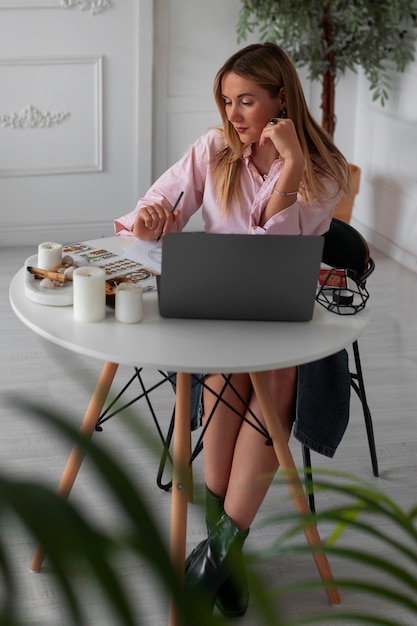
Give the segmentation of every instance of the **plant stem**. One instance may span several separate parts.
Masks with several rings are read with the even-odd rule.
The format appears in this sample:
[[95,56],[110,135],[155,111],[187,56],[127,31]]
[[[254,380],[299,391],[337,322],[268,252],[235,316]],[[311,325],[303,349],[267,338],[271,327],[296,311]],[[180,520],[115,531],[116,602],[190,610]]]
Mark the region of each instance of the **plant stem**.
[[322,23],[323,29],[323,37],[326,49],[326,57],[329,63],[329,68],[322,76],[322,126],[333,138],[335,127],[335,58],[334,53],[331,48],[333,43],[332,34],[332,26],[329,11],[329,7],[325,6],[323,10],[323,19]]

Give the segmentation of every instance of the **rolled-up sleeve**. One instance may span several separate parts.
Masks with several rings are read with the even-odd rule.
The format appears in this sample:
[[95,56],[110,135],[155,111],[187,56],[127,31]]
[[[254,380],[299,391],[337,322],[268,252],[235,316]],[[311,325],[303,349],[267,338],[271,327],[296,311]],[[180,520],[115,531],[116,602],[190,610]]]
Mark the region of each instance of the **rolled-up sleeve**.
[[133,236],[133,228],[135,221],[137,210],[135,209],[129,213],[115,220],[114,221],[114,230],[117,235],[129,235]]
[[263,227],[259,226],[260,216],[266,204],[268,198],[265,199],[262,205],[257,211],[252,214],[252,223],[251,234],[289,234],[312,235],[321,235],[329,229],[335,205],[341,197],[341,193],[337,191],[335,183],[327,179],[323,184],[324,189],[320,199],[313,199],[312,203],[307,203],[298,195],[297,200],[291,205],[273,216],[265,223]]

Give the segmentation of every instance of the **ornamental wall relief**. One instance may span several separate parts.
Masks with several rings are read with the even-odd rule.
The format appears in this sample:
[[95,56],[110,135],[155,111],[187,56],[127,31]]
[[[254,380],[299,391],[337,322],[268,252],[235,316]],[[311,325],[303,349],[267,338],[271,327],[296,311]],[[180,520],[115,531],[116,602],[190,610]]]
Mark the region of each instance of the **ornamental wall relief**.
[[34,106],[33,105],[29,105],[20,112],[6,113],[0,114],[0,123],[3,128],[9,127],[13,129],[36,128],[41,128],[50,127],[61,124],[66,119],[70,116],[70,112],[63,112],[53,113],[49,111],[43,112]]
[[107,9],[111,7],[111,0],[60,0],[61,6],[65,8],[71,8],[78,5],[81,10],[89,10],[93,15],[104,12]]

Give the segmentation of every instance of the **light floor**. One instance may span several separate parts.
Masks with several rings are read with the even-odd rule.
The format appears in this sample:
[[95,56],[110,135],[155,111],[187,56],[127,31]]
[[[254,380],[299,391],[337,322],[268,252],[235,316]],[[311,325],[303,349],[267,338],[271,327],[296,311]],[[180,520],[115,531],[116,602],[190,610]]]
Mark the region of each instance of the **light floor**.
[[[352,399],[350,425],[333,461],[313,454],[313,467],[350,472],[375,484],[407,511],[417,502],[417,276],[374,250],[376,269],[368,284],[371,293],[372,321],[359,341],[369,402],[373,416],[381,477],[373,479],[362,414],[356,398]],[[25,327],[13,314],[8,301],[8,285],[13,275],[35,250],[23,247],[0,249],[0,294],[1,353],[0,374],[0,470],[13,476],[38,478],[55,487],[66,460],[69,447],[48,426],[15,409],[9,400],[10,394],[43,402],[57,411],[77,426],[87,405],[91,386],[101,367],[100,362],[75,355],[46,342]],[[67,626],[70,622],[54,585],[53,574],[46,560],[41,574],[30,573],[28,568],[35,544],[16,520],[1,517],[1,537],[8,545],[21,591],[22,623],[46,626]],[[132,437],[121,419],[114,417],[96,437],[111,449],[142,485],[164,530],[169,531],[170,495],[160,491],[155,482],[158,461]],[[408,616],[387,600],[365,596],[353,591],[342,591],[342,608],[329,607],[323,591],[313,589],[281,599],[280,610],[289,619],[322,611],[335,618],[340,610],[376,610],[402,625],[415,626],[417,618]],[[163,626],[167,621],[167,599],[158,589],[145,565],[127,558],[120,562],[120,570],[134,596],[141,625]],[[116,525],[121,522],[116,507],[95,476],[87,461],[83,466],[71,496],[98,523]],[[307,577],[316,578],[315,568],[310,555],[286,555],[265,560],[258,568],[268,585],[285,584]],[[271,513],[292,511],[285,487],[277,485],[271,489],[253,526],[246,545],[249,552],[265,546],[280,532],[280,526],[264,525]],[[112,626],[116,623],[93,589],[84,584],[80,590],[90,626]],[[204,536],[204,525],[200,508],[190,504],[187,541],[189,550]],[[165,429],[171,414],[173,395],[166,385],[155,398],[158,413]],[[336,576],[356,577],[358,567],[340,559],[331,559]],[[203,481],[200,456],[193,466],[197,500],[201,497]],[[347,531],[346,539],[352,546],[367,548],[370,540],[352,531]],[[318,509],[338,500],[331,494],[320,493],[317,497]],[[257,619],[251,607],[246,616],[238,622],[244,626],[257,626]],[[120,367],[116,384],[122,385],[131,373],[130,369]],[[293,440],[292,447],[297,465],[301,466],[300,446]],[[147,416],[144,405],[137,409],[138,415]],[[394,532],[388,521],[384,522],[384,530]],[[325,538],[327,529],[323,527],[320,534]],[[375,569],[370,576],[375,581]]]

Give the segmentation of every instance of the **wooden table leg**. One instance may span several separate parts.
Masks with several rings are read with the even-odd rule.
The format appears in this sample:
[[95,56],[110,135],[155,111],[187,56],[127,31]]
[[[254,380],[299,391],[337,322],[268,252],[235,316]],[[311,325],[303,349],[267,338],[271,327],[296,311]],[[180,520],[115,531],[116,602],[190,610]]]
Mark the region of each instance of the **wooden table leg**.
[[[91,438],[107,397],[109,391],[118,367],[118,365],[110,362],[106,362],[99,377],[81,426],[80,433],[86,437]],[[69,457],[58,487],[57,491],[64,499],[68,498],[82,463],[84,456],[84,452],[76,446],[74,446]],[[40,571],[45,556],[43,551],[42,546],[38,546],[30,565],[30,569],[35,572]]]
[[[274,448],[296,510],[300,514],[310,514],[310,509],[300,480],[295,465],[294,460],[285,437],[277,411],[270,394],[265,377],[262,372],[250,373],[254,389],[260,405],[267,429],[272,440]],[[326,555],[317,553],[313,551],[313,557],[320,576],[325,583],[335,581]],[[321,546],[322,544],[316,525],[314,523],[304,529],[305,536],[310,546]],[[335,605],[340,604],[341,600],[336,585],[328,586],[326,590],[329,601]]]
[[[187,504],[192,498],[192,485],[191,470],[189,462],[191,454],[191,431],[190,422],[191,374],[178,373],[176,384],[176,403],[173,453],[173,468],[170,537],[170,551],[172,562],[180,580],[184,579],[184,571],[187,523]],[[180,621],[172,598],[170,602],[168,626],[180,626]]]

